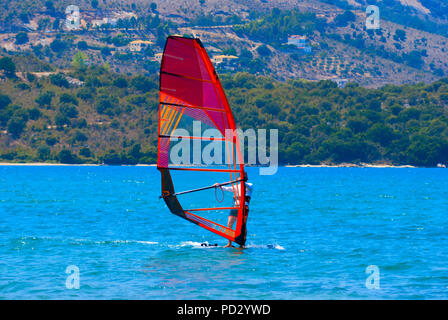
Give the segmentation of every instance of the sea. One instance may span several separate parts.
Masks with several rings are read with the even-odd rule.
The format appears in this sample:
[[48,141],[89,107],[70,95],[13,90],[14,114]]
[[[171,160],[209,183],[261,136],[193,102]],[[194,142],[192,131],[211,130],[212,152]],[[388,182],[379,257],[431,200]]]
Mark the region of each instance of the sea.
[[[0,299],[298,299],[448,299],[448,170],[416,168],[320,168],[280,167],[275,175],[261,176],[257,167],[246,168],[254,186],[249,216],[246,248],[224,248],[226,240],[170,213],[160,196],[160,174],[155,167],[146,166],[0,166]],[[219,246],[202,246],[203,242]]]

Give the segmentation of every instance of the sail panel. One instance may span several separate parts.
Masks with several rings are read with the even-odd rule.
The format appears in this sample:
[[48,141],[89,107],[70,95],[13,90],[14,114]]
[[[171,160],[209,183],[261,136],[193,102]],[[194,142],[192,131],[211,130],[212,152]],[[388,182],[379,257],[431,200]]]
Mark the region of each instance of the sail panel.
[[199,46],[197,42],[190,41],[193,39],[171,36],[167,41],[164,52],[161,71],[186,77],[200,79],[206,81],[211,81],[211,79],[204,62],[201,58],[198,49]]
[[[235,205],[234,198],[244,198],[244,190],[241,185],[244,174],[244,165],[242,160],[238,138],[231,135],[226,137],[226,129],[236,130],[234,118],[217,75],[207,54],[199,39],[170,36],[167,40],[161,64],[160,79],[158,158],[157,166],[162,175],[162,196],[171,212],[193,223],[241,245],[245,244],[245,229],[247,214],[244,207],[244,200]],[[192,162],[194,155],[186,155],[186,163],[175,162],[169,156],[182,157],[172,151],[177,139],[185,139],[187,143],[204,145],[216,141],[224,142],[227,153],[221,156],[228,161],[220,166]],[[225,200],[219,201],[217,195],[219,188],[202,187],[224,182],[232,187],[233,192],[228,194]],[[229,209],[238,209],[236,226],[231,229],[226,226]],[[194,126],[194,121],[198,121],[203,125],[199,136],[190,131]],[[203,133],[209,128],[217,129],[218,135],[209,137]],[[193,193],[180,192],[178,196],[175,191],[182,191],[199,188]],[[183,132],[180,136],[178,132]]]

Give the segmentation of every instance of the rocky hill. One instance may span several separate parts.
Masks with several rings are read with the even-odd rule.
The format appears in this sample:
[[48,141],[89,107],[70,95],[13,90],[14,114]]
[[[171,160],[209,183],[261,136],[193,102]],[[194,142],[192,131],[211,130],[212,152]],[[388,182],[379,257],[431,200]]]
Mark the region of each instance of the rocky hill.
[[[115,72],[128,73],[151,73],[156,71],[166,34],[182,34],[201,37],[211,56],[228,55],[239,58],[217,67],[222,72],[238,72],[245,71],[256,74],[273,76],[281,80],[300,78],[311,80],[334,79],[343,82],[355,82],[367,87],[377,87],[387,84],[399,84],[434,81],[448,74],[448,30],[443,8],[447,7],[443,1],[431,0],[381,0],[367,2],[363,0],[295,0],[249,0],[237,1],[233,0],[133,1],[78,1],[81,26],[78,30],[67,30],[65,10],[70,1],[12,1],[15,6],[3,4],[2,19],[0,25],[0,47],[8,54],[28,52],[62,69],[69,68],[78,52],[83,53],[87,64],[108,64]],[[380,30],[366,30],[367,4],[376,4],[380,9]],[[311,52],[286,44],[290,35],[303,36]],[[153,42],[137,51],[130,49],[130,43],[136,39]]]

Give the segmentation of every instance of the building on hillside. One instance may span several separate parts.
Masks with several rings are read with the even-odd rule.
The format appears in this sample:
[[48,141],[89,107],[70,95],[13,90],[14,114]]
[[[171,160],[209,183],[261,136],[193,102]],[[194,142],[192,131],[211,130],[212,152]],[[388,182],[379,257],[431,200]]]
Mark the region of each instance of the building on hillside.
[[229,64],[235,61],[235,59],[239,59],[238,58],[237,56],[229,55],[215,55],[217,56],[213,56],[211,60],[215,65],[225,64]]
[[156,53],[154,56],[154,61],[156,61],[160,63],[161,63],[162,58],[163,54],[164,53]]
[[347,79],[339,78],[332,78],[329,80],[335,81],[339,88],[344,88],[348,81]]
[[129,51],[134,52],[139,52],[149,47],[154,44],[153,42],[146,40],[137,40],[130,42],[128,46]]
[[91,21],[91,26],[94,27],[99,27],[103,25],[106,25],[115,26],[118,20],[113,18],[109,18],[105,17],[106,18],[99,19],[95,19]]
[[117,12],[118,11],[104,10],[95,10],[97,11],[90,12],[85,17],[92,27],[100,27],[103,25],[109,25],[113,27],[117,26],[118,19],[125,20],[133,18],[137,18],[136,14],[132,12],[121,11]]
[[66,77],[67,81],[72,85],[77,87],[82,86],[84,85],[84,81],[82,81],[78,79],[67,76]]
[[217,56],[213,56],[211,60],[215,67],[230,70],[234,70],[237,65],[238,57],[233,55],[215,55]]
[[296,35],[292,35],[288,37],[288,40],[287,45],[292,45],[296,47],[306,53],[311,53],[312,51],[311,47],[307,44],[307,37],[303,36]]

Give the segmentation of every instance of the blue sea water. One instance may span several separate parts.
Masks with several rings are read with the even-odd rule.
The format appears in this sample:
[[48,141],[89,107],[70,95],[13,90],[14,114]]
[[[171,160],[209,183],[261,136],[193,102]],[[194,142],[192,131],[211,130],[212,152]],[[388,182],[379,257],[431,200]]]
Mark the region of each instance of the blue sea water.
[[[36,166],[0,166],[0,299],[446,299],[448,295],[448,169],[378,168],[280,168],[275,176],[258,176],[258,168],[248,168],[250,178],[255,185],[248,225],[248,248],[242,250],[218,247],[200,247],[201,242],[225,244],[223,239],[169,213],[163,201],[158,199],[160,192],[160,174],[154,167]],[[67,266],[79,267],[79,289],[67,289]],[[367,285],[373,277],[365,270],[370,265],[378,266],[377,288]]]

